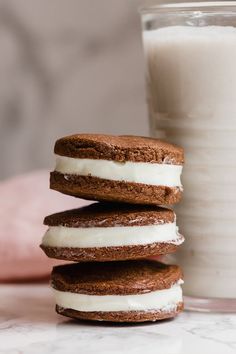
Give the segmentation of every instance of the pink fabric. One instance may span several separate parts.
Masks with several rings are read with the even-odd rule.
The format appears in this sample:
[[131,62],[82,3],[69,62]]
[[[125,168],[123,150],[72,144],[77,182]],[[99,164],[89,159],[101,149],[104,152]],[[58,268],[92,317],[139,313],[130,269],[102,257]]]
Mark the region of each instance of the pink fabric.
[[32,173],[13,178],[0,183],[0,281],[22,280],[40,278],[49,275],[52,266],[60,261],[48,259],[39,246],[43,235],[47,227],[43,225],[43,220],[46,215],[56,212],[85,205],[90,203],[79,199],[63,195],[49,189],[49,171],[37,171]]

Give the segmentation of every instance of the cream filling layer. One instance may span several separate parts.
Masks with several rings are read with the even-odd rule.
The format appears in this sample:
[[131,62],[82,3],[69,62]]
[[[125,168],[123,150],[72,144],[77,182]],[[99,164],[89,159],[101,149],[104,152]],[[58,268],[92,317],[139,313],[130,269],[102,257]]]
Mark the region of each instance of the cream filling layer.
[[72,174],[84,176],[91,176],[109,180],[122,181],[138,183],[171,187],[182,187],[180,178],[182,171],[182,166],[180,165],[135,162],[119,162],[104,160],[74,158],[56,155],[56,164],[55,171],[65,174]]
[[49,227],[44,236],[42,242],[43,246],[54,247],[88,248],[95,247],[104,247],[136,245],[143,245],[155,243],[170,243],[178,245],[183,242],[183,237],[178,233],[178,229],[175,222],[169,223],[156,225],[140,226],[94,227],[84,228],[78,227],[78,228],[58,226]]
[[182,290],[180,285],[184,282],[181,280],[168,289],[160,290],[142,294],[132,295],[104,295],[100,296],[96,295],[89,295],[60,291],[53,289],[54,294],[57,305],[64,308],[87,312],[100,311],[108,312],[113,311],[149,311],[153,310],[168,311],[174,310],[179,302],[183,302]]

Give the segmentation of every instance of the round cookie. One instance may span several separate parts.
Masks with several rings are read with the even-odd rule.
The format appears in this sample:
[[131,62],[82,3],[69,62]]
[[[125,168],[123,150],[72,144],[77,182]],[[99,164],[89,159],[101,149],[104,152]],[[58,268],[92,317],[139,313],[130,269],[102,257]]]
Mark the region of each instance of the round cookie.
[[183,277],[180,267],[173,265],[165,265],[159,262],[144,260],[146,261],[131,261],[100,263],[81,263],[58,266],[53,268],[51,278],[51,282],[56,302],[56,311],[60,314],[77,319],[120,322],[135,322],[154,321],[174,317],[183,309],[183,301],[181,285]]
[[155,206],[149,206],[122,204],[94,203],[85,207],[54,214],[46,217],[44,223],[49,227],[44,236],[42,242],[41,247],[49,257],[54,258],[72,261],[108,261],[134,259],[175,252],[178,246],[183,243],[184,237],[178,233],[175,214],[172,210]]
[[50,184],[50,188],[66,194],[90,200],[124,202],[133,204],[168,205],[172,205],[180,201],[182,191],[182,187],[180,177],[184,160],[183,149],[160,140],[145,137],[129,136],[115,136],[95,134],[76,134],[78,135],[67,136],[56,141],[54,151],[57,157],[55,170],[51,173]]

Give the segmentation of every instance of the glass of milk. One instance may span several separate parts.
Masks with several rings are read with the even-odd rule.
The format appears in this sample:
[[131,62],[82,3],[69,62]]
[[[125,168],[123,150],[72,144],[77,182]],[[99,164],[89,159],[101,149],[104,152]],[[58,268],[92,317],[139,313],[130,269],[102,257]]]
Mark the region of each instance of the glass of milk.
[[147,98],[149,111],[151,135],[184,147],[186,159],[183,177],[184,195],[182,202],[176,209],[178,224],[186,240],[175,260],[184,268],[185,282],[186,307],[190,309],[209,311],[236,311],[236,2],[208,2],[169,4],[141,9],[144,48],[146,64]]

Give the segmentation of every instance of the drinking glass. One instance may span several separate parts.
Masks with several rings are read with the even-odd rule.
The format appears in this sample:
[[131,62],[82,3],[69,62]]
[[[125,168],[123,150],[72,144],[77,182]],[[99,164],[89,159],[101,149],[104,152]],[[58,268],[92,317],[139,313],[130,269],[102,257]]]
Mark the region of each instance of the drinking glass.
[[141,8],[141,16],[143,32],[143,41],[146,66],[147,98],[149,113],[151,135],[182,146],[185,150],[186,159],[182,181],[184,188],[183,201],[176,207],[177,221],[186,240],[175,260],[183,267],[185,278],[184,292],[186,297],[186,307],[190,309],[209,311],[236,311],[236,5],[234,1],[222,2],[177,3]]

